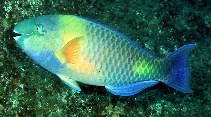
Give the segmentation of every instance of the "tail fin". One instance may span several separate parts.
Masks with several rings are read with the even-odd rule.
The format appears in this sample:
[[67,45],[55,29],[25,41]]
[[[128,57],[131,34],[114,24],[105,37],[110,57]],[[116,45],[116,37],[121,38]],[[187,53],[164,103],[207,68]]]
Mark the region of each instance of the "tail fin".
[[196,46],[196,44],[189,44],[187,45],[186,45],[169,54],[169,55],[166,59],[167,64],[171,65],[170,66],[170,75],[169,73],[167,81],[164,82],[165,84],[179,91],[186,93],[191,93],[191,90],[189,86],[189,71],[188,58],[188,54],[192,48]]

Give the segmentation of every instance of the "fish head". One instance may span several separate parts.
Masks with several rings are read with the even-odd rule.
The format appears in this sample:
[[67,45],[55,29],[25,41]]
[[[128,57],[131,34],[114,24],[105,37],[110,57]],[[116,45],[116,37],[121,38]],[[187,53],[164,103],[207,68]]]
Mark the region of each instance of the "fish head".
[[59,37],[57,18],[54,16],[39,16],[39,17],[27,19],[20,22],[15,25],[13,32],[19,35],[14,37],[14,38],[19,47],[28,55],[33,59],[35,59],[35,61],[39,62],[43,60],[48,56],[58,49],[61,44],[60,40],[58,39]]

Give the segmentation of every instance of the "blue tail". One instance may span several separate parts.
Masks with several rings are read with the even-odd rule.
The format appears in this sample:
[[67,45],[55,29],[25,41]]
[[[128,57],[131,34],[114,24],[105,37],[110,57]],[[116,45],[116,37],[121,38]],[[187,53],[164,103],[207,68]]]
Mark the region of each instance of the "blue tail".
[[167,64],[170,65],[170,73],[169,73],[167,81],[164,81],[165,84],[179,91],[186,93],[190,93],[192,92],[189,86],[189,71],[188,58],[188,54],[192,48],[196,46],[196,44],[189,44],[182,47],[171,53],[170,54],[166,59]]

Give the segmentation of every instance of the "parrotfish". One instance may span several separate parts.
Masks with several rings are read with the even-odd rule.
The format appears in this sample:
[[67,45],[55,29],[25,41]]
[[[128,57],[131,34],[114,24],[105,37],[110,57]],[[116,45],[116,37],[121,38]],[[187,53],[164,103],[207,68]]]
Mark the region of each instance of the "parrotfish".
[[110,92],[115,95],[126,96],[131,96],[140,92],[161,82],[179,91],[186,93],[190,93],[189,80],[190,75],[189,71],[188,54],[192,48],[196,46],[196,44],[191,44],[185,45],[174,51],[164,58],[158,58],[149,52],[141,48],[140,46],[123,34],[114,29],[92,20],[74,15],[45,15],[20,21],[15,27],[14,32],[20,35],[14,37],[14,38],[18,45],[27,55],[44,68],[56,75],[66,84],[75,91],[80,92],[81,89],[77,82],[98,86],[103,86]]

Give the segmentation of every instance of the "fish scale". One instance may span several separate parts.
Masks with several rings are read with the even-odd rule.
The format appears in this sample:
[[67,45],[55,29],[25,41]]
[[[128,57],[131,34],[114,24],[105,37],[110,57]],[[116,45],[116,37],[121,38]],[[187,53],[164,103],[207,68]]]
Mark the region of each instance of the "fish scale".
[[113,29],[94,21],[84,18],[71,15],[46,15],[27,19],[18,23],[14,28],[14,32],[20,34],[21,36],[14,37],[20,48],[36,62],[49,71],[58,76],[61,80],[75,91],[82,91],[78,83],[79,82],[92,85],[103,86],[113,94],[123,96],[129,96],[134,95],[147,88],[157,84],[159,82],[163,82],[167,85],[179,91],[190,94],[191,90],[189,87],[189,77],[188,54],[192,48],[196,46],[196,44],[189,44],[182,47],[169,54],[166,58],[158,58],[140,47],[134,42],[124,35]]
[[[86,54],[88,58],[92,59],[95,63],[95,65],[98,64],[104,64],[108,66],[109,67],[104,67],[107,69],[99,68],[103,73],[104,74],[109,74],[108,76],[104,76],[106,84],[111,84],[116,81],[121,81],[121,83],[115,83],[115,86],[117,86],[130,83],[129,81],[130,81],[135,79],[134,83],[136,80],[140,80],[140,75],[136,76],[135,75],[132,71],[131,72],[133,64],[126,64],[128,63],[127,59],[123,59],[128,57],[126,56],[128,55],[130,60],[134,60],[135,61],[131,63],[133,63],[137,62],[137,58],[145,59],[144,57],[135,54],[137,49],[136,47],[132,46],[132,44],[126,44],[128,43],[125,38],[115,33],[103,30],[102,30],[101,26],[97,27],[96,25],[90,24],[90,27],[88,24],[87,29],[87,35],[88,45],[84,47],[85,52],[82,53],[86,53],[87,49],[89,53],[91,52],[96,53],[95,56],[89,56],[94,54]],[[100,51],[99,53],[98,49],[101,48],[105,50],[108,49],[109,55],[106,56],[106,53],[104,56]],[[126,47],[128,50],[128,54],[127,52],[124,56],[124,53],[118,54],[122,51],[126,51]],[[108,58],[106,62],[99,61],[103,59],[101,58]],[[103,31],[106,34],[100,35]],[[118,66],[118,63],[121,63],[121,66]],[[102,42],[106,43],[107,44],[103,44]],[[97,45],[95,46],[92,45]]]

